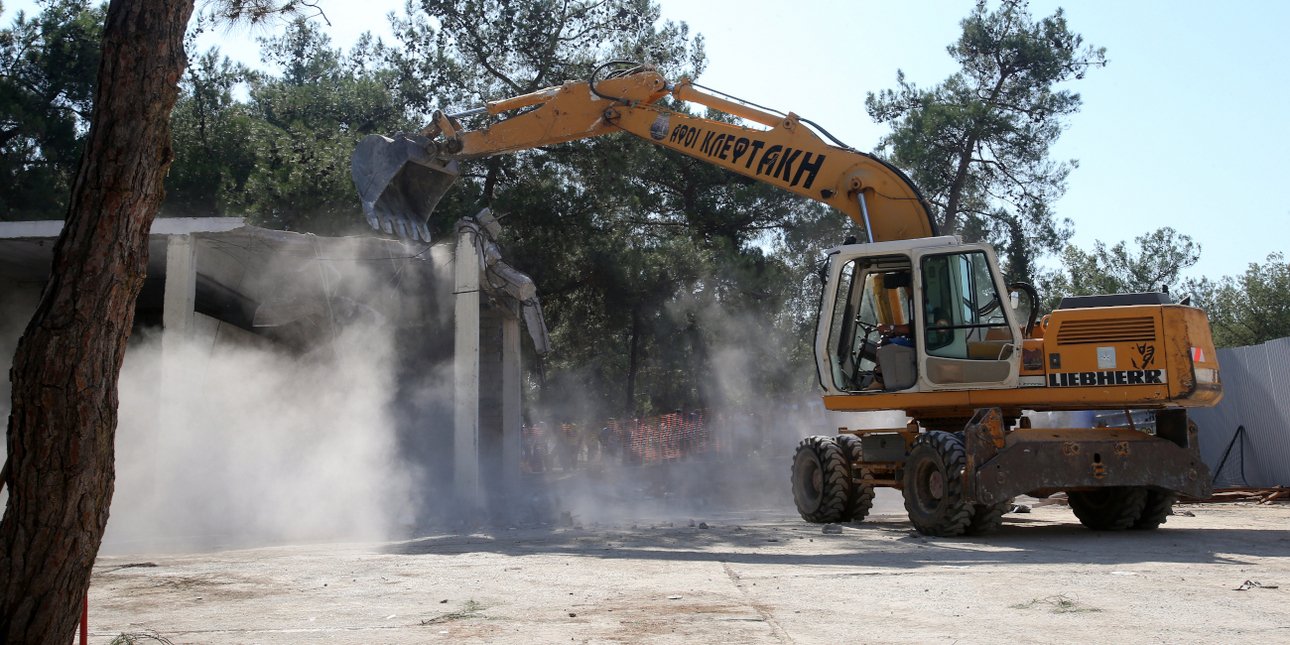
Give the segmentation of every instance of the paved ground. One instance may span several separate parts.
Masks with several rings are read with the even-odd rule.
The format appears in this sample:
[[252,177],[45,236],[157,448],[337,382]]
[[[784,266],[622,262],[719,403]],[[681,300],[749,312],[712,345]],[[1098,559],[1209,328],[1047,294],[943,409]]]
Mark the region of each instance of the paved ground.
[[831,536],[780,509],[717,516],[645,520],[621,525],[509,530],[467,535],[443,535],[397,543],[295,546],[187,555],[143,555],[100,557],[89,597],[92,641],[107,642],[119,634],[153,631],[175,643],[840,643],[998,643],[1003,642],[1290,643],[1290,504],[1184,506],[1157,532],[1096,533],[1083,529],[1064,506],[1037,507],[1030,514],[1010,515],[999,534],[975,539],[927,539],[912,531],[893,492],[882,490],[876,514]]

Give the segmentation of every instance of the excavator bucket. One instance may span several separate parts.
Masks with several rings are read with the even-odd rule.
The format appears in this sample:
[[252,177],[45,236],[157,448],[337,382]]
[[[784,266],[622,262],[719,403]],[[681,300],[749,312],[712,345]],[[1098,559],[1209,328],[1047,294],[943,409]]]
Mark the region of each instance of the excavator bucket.
[[408,239],[431,241],[427,221],[439,201],[459,175],[457,162],[432,155],[433,145],[429,139],[420,135],[399,133],[392,138],[379,135],[370,135],[361,140],[351,158],[351,171],[367,221],[373,228]]

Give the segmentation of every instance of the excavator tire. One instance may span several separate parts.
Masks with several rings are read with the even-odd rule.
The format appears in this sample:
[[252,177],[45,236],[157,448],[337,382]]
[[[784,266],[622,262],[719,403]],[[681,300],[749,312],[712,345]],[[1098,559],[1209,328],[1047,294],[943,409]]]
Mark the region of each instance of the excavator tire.
[[974,504],[972,517],[966,532],[970,535],[981,535],[995,532],[1002,526],[1003,516],[1012,506],[1012,499],[993,505],[980,504]]
[[1070,508],[1083,525],[1094,530],[1124,530],[1133,527],[1142,517],[1147,504],[1147,488],[1130,486],[1107,487],[1089,491],[1068,491],[1068,500]]
[[1164,491],[1153,489],[1147,489],[1146,502],[1142,514],[1131,527],[1137,530],[1153,530],[1166,522],[1178,497],[1177,493],[1170,491]]
[[797,447],[793,461],[791,482],[794,502],[802,518],[808,522],[817,523],[834,523],[842,521],[846,512],[850,490],[850,471],[847,460],[841,448],[830,436],[812,436],[802,440]]
[[906,510],[915,529],[926,535],[949,537],[963,535],[971,524],[975,508],[964,499],[963,472],[967,461],[962,441],[950,433],[942,431],[929,431],[919,436],[914,443],[904,465],[903,490]]
[[838,436],[834,439],[841,449],[848,462],[850,473],[851,488],[848,494],[846,508],[843,514],[843,521],[858,522],[864,520],[872,508],[874,500],[875,491],[872,485],[856,482],[862,475],[862,469],[860,465],[863,461],[862,442],[857,436],[843,434]]

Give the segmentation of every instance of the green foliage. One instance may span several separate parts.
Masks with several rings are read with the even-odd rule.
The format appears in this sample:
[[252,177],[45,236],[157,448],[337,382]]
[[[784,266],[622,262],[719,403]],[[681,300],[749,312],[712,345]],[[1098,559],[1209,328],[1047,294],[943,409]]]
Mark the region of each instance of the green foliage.
[[353,230],[359,223],[357,202],[349,172],[350,156],[359,139],[369,134],[406,130],[403,110],[389,90],[389,71],[370,71],[369,63],[375,55],[370,42],[362,42],[347,56],[331,48],[329,39],[311,22],[297,19],[283,36],[262,40],[264,60],[285,70],[281,78],[256,77],[251,80],[251,106],[259,120],[253,139],[256,162],[243,203],[256,222],[269,227],[332,234]]
[[[784,231],[831,213],[790,195],[628,136],[575,142],[468,163],[455,191],[471,183],[476,195],[507,215],[504,241],[515,264],[538,281],[557,353],[544,364],[545,385],[535,400],[539,408],[565,416],[658,412],[680,407],[759,400],[806,386],[810,363],[783,360],[785,354],[809,359],[809,335],[798,335],[798,316],[786,313],[790,304],[801,302],[797,273],[811,262],[790,263],[776,251],[786,248]],[[589,76],[599,63],[616,58],[655,64],[670,79],[703,71],[702,43],[684,25],[659,20],[658,8],[643,0],[614,0],[594,3],[425,0],[417,13],[395,21],[400,46],[387,51],[391,67],[406,71],[398,91],[417,112],[466,107]],[[472,213],[479,203],[460,202],[438,209],[462,208],[449,219]],[[482,117],[466,127],[482,127]]]
[[[688,65],[695,75],[702,71],[703,58],[701,41],[690,42],[688,28],[682,23],[660,22],[659,8],[647,0],[528,0],[521,2],[506,0],[421,0],[419,6],[424,15],[403,23],[410,38],[402,39],[408,56],[432,49],[436,57],[455,61],[449,82],[456,81],[470,98],[492,98],[515,95],[558,84],[566,80],[587,78],[593,68],[606,60],[622,59],[662,65],[669,73]],[[441,27],[434,31],[426,19],[431,16]],[[432,91],[425,96],[444,96]],[[442,86],[429,89],[449,89]]]
[[319,0],[214,0],[197,4],[202,13],[195,18],[199,30],[210,24],[215,24],[227,27],[237,25],[247,25],[254,26],[263,25],[273,19],[285,17],[293,19],[304,19],[327,18],[319,5]]
[[[246,71],[210,52],[197,58],[188,73],[173,122],[176,153],[164,214],[173,215],[244,215],[252,223],[272,228],[339,235],[360,230],[361,219],[349,172],[349,158],[358,140],[367,134],[399,131],[410,125],[391,88],[394,73],[381,65],[375,44],[365,38],[347,55],[330,47],[330,41],[313,22],[298,18],[280,35],[262,40],[262,60],[283,70],[281,77]],[[249,100],[241,103],[232,98],[239,84],[246,84]]]
[[248,78],[250,71],[219,56],[215,50],[193,58],[187,70],[180,97],[172,114],[172,141],[176,157],[167,180],[167,196],[161,215],[197,217],[225,215],[233,211],[232,202],[244,192],[255,163],[251,138],[256,129],[256,118],[247,105],[235,101],[233,93],[236,87]]
[[1041,280],[1047,309],[1051,309],[1063,296],[1127,293],[1162,291],[1178,294],[1189,286],[1182,278],[1182,272],[1199,261],[1201,247],[1190,236],[1179,233],[1171,227],[1164,227],[1135,238],[1136,249],[1122,241],[1109,248],[1101,241],[1096,241],[1091,252],[1086,252],[1073,245],[1068,245],[1061,254],[1062,268]]
[[[626,135],[570,143],[462,164],[464,175],[445,197],[430,224],[435,237],[451,235],[453,222],[489,204],[504,217],[506,258],[537,281],[556,352],[539,365],[530,400],[538,409],[571,419],[712,405],[753,405],[814,387],[810,344],[818,294],[815,272],[821,249],[842,241],[851,223],[836,211]],[[349,173],[350,153],[365,134],[420,130],[433,110],[466,107],[589,76],[604,60],[627,59],[654,65],[669,79],[703,72],[703,42],[682,23],[664,21],[649,0],[558,2],[551,0],[424,0],[392,17],[395,43],[363,39],[347,53],[335,49],[316,23],[300,19],[262,43],[262,58],[272,72],[249,71],[213,51],[193,55],[172,120],[174,153],[163,216],[242,216],[262,226],[332,235],[366,231]],[[227,19],[226,9],[253,23],[286,5],[307,13],[311,3],[258,0],[210,5],[201,23]],[[464,125],[483,128],[488,117],[476,117]],[[53,21],[58,29],[69,29],[66,18]]]
[[84,0],[42,0],[37,16],[18,14],[10,26],[0,31],[0,180],[6,187],[0,194],[0,219],[61,219],[65,214],[67,200],[89,125],[100,55],[99,46],[105,14],[104,6]]
[[1263,263],[1251,263],[1243,275],[1224,277],[1216,283],[1204,279],[1193,286],[1196,304],[1207,310],[1215,343],[1221,347],[1254,345],[1280,338],[1290,337],[1290,264],[1283,253],[1271,253]]
[[1066,126],[1065,118],[1079,110],[1080,95],[1057,86],[1082,76],[1089,68],[1106,64],[1104,49],[1084,46],[1081,36],[1070,31],[1060,8],[1050,17],[1032,21],[1025,0],[1004,0],[991,12],[984,0],[979,0],[973,12],[962,21],[963,35],[947,49],[962,69],[932,89],[921,89],[898,74],[898,89],[869,94],[866,103],[870,116],[893,127],[879,148],[897,165],[907,170],[932,204],[941,232],[993,243],[999,249],[1011,279],[1030,280],[1034,274],[1034,259],[1040,254],[1059,250],[1071,234],[1069,221],[1055,217],[1050,205],[1064,193],[1066,178],[1077,162],[1057,162],[1049,159],[1049,150]]

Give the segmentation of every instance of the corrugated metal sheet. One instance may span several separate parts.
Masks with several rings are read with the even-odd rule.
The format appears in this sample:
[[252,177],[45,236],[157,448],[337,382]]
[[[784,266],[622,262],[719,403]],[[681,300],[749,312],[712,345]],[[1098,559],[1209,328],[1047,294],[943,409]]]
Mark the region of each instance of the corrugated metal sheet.
[[[1189,414],[1199,426],[1202,457],[1213,472],[1231,445],[1231,453],[1220,477],[1219,486],[1240,484],[1232,477],[1240,475],[1238,466],[1243,466],[1245,485],[1254,486],[1290,485],[1290,337],[1254,346],[1217,350],[1225,397],[1216,408],[1193,410]],[[1243,437],[1236,438],[1239,427],[1244,427]]]

